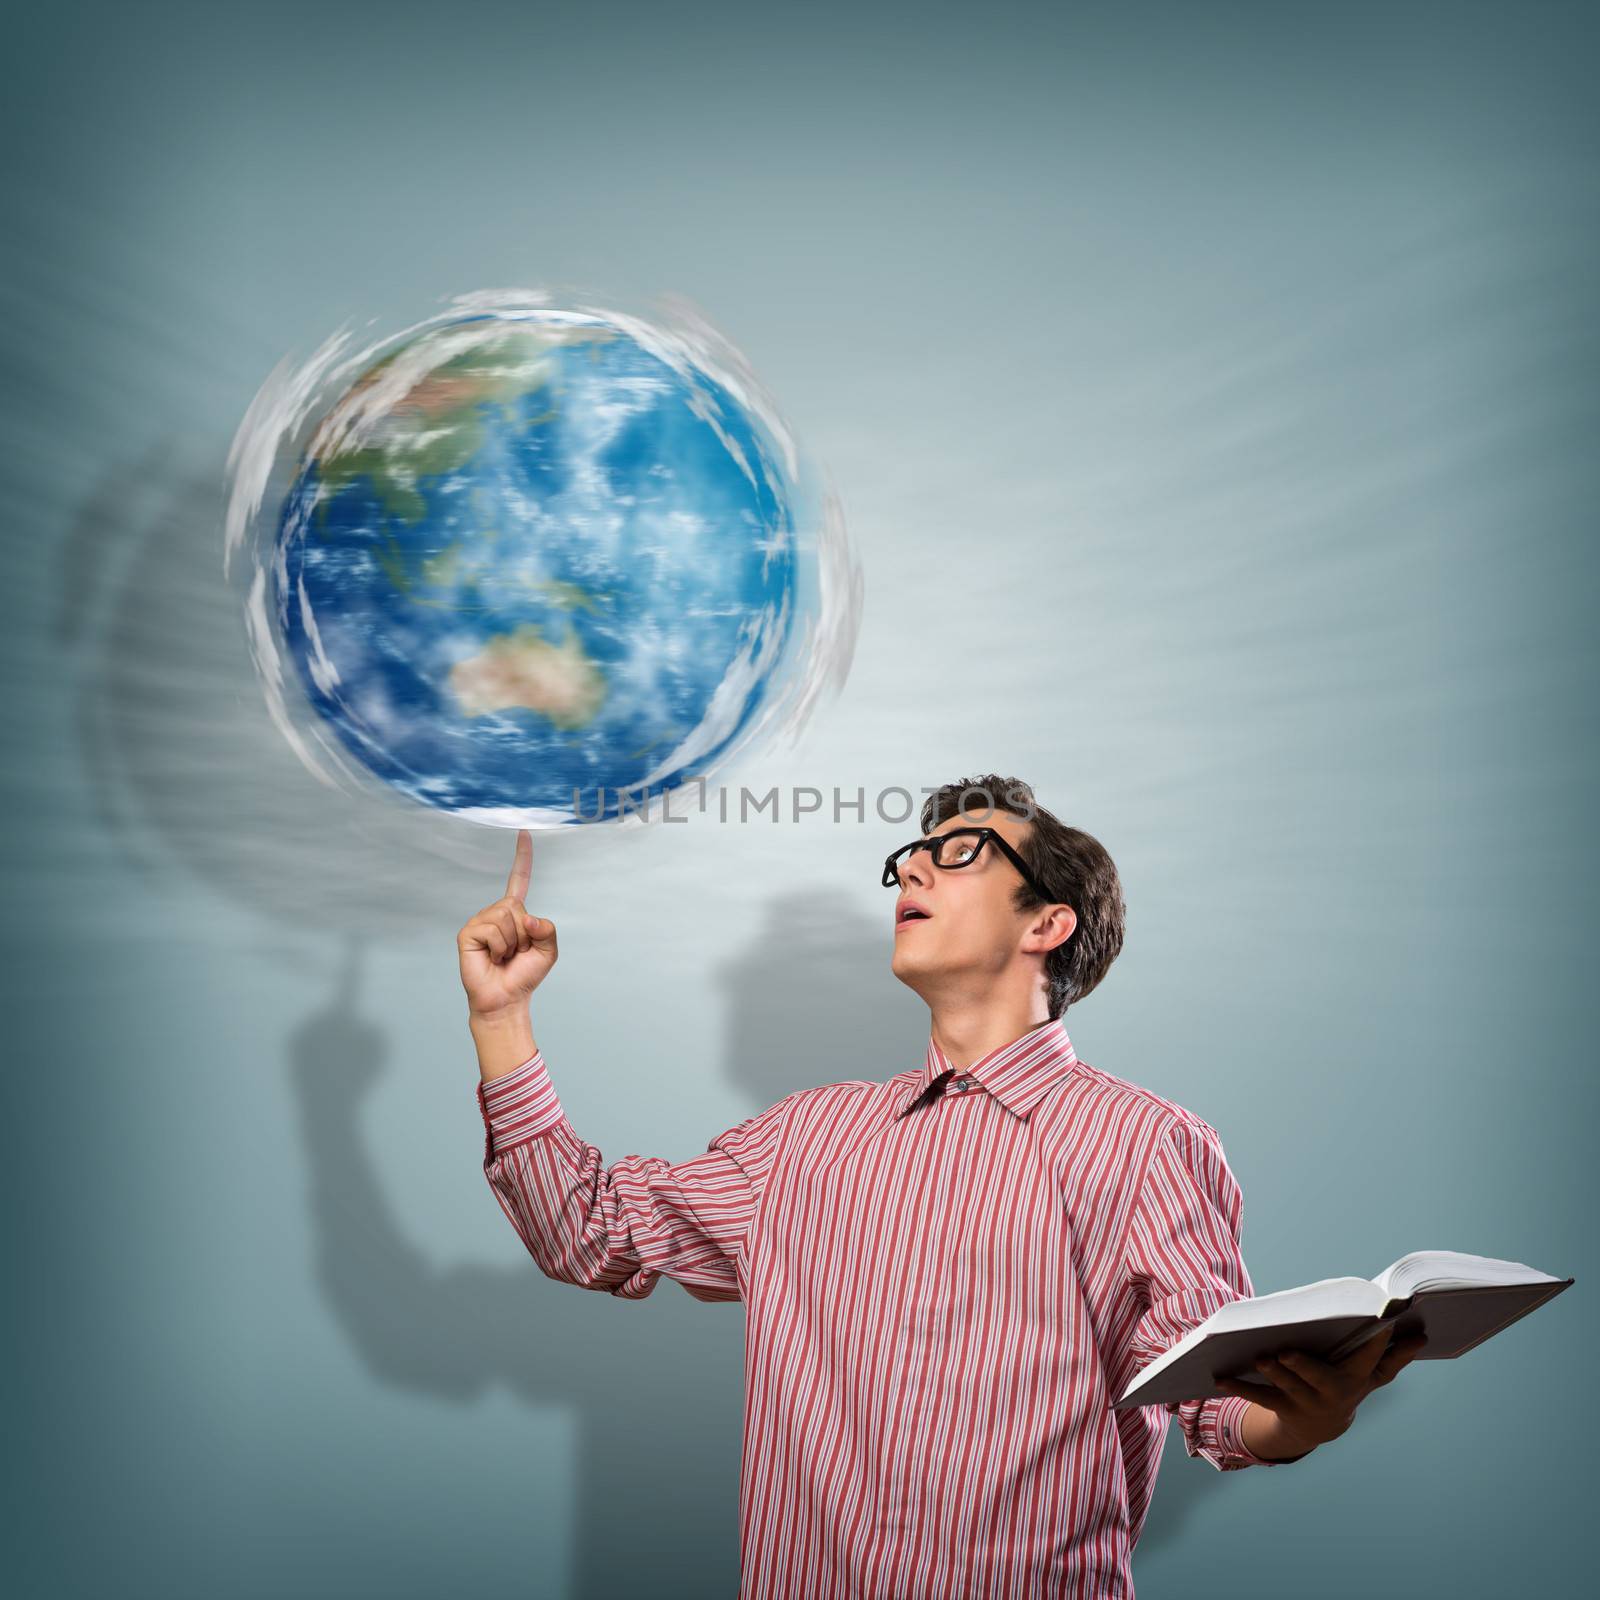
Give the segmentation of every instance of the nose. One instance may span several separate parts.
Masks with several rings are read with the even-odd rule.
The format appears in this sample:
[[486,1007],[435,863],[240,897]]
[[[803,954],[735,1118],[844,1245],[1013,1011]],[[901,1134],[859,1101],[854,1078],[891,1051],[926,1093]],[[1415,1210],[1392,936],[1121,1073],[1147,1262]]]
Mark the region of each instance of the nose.
[[924,888],[932,883],[933,871],[930,849],[924,848],[912,852],[897,864],[902,894],[915,886]]

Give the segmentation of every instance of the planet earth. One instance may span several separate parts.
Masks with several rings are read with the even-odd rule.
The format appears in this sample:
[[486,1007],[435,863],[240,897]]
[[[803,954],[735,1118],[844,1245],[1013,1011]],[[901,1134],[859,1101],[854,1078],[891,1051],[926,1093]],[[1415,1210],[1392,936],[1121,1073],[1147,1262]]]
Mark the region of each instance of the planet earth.
[[368,774],[423,805],[485,819],[563,823],[617,817],[625,802],[705,775],[771,713],[781,666],[810,606],[796,538],[794,474],[764,417],[717,377],[625,321],[590,312],[455,313],[403,339],[355,372],[305,435],[275,524],[269,575],[281,641],[316,721]]

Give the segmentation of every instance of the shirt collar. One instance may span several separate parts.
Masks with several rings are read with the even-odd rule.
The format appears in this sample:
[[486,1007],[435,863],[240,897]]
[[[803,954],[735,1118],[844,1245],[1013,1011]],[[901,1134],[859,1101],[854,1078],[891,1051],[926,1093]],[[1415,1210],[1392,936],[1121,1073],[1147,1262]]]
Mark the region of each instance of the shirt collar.
[[[1080,1065],[1062,1019],[1056,1018],[1036,1026],[968,1066],[963,1075],[971,1077],[1017,1116],[1026,1118],[1036,1103],[1055,1085]],[[905,1115],[942,1078],[957,1071],[930,1033],[924,1065],[900,1099],[897,1118]]]

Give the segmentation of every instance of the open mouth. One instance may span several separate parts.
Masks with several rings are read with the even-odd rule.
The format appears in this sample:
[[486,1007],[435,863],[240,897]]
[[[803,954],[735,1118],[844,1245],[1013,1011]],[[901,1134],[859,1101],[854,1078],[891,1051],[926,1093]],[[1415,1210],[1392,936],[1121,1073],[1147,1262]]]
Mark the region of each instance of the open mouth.
[[896,931],[910,924],[931,919],[929,913],[919,906],[909,902],[899,908],[896,920]]

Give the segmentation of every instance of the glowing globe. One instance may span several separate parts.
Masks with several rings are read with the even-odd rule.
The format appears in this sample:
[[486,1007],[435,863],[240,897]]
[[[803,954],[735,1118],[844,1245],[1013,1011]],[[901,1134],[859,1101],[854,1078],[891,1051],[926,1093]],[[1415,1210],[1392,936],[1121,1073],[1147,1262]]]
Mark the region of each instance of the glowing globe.
[[545,827],[613,817],[716,771],[738,751],[780,732],[795,737],[824,687],[841,687],[858,630],[860,586],[833,497],[819,497],[788,433],[736,354],[701,324],[673,328],[590,308],[560,311],[515,297],[479,297],[353,355],[336,339],[302,370],[279,369],[252,407],[230,457],[229,557],[249,549],[245,617],[273,716],[307,765],[347,780],[376,782],[420,804],[487,822]]

